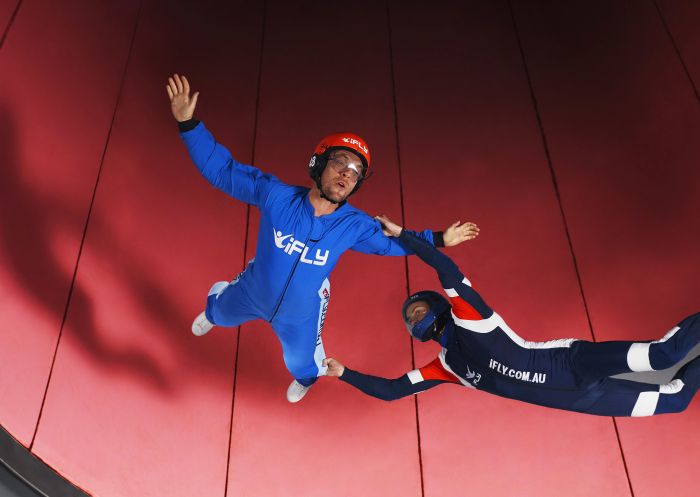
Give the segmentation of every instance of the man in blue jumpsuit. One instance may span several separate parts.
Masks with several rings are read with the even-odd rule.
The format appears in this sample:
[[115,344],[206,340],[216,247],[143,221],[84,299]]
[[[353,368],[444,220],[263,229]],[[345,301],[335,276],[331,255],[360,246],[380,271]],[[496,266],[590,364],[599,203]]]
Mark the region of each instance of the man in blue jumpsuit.
[[[365,142],[357,135],[343,133],[327,136],[317,147],[309,165],[314,184],[311,189],[288,185],[254,167],[238,163],[226,148],[219,144],[201,122],[193,119],[198,93],[191,95],[187,78],[174,75],[166,87],[171,103],[171,108],[190,156],[204,177],[214,186],[237,199],[256,206],[262,213],[255,257],[233,281],[222,281],[213,285],[209,292],[205,311],[194,320],[192,330],[195,335],[204,335],[215,325],[232,327],[257,318],[270,322],[282,345],[285,365],[295,379],[286,393],[290,402],[299,401],[325,369],[321,362],[325,357],[321,335],[330,297],[329,275],[342,253],[348,249],[380,255],[406,255],[412,253],[394,239],[384,235],[380,223],[347,203],[346,199],[359,188],[370,166],[370,152]],[[442,234],[425,231],[417,235],[429,243],[453,245],[464,241],[464,226],[456,222]]]
[[434,247],[386,219],[381,220],[388,230],[436,271],[450,302],[436,292],[424,291],[410,296],[403,305],[402,316],[411,336],[422,341],[433,340],[443,345],[438,358],[425,366],[393,380],[363,374],[349,369],[333,358],[324,360],[328,376],[335,376],[368,394],[386,400],[392,400],[420,392],[444,383],[452,383],[482,390],[501,396],[543,406],[590,414],[609,416],[646,416],[684,411],[700,386],[700,356],[681,368],[668,384],[656,385],[612,378],[615,374],[666,369],[681,361],[700,340],[700,312],[684,319],[661,339],[649,342],[610,341],[598,343],[573,339],[562,339],[545,342],[529,342],[517,335],[496,312],[491,309],[452,260]]

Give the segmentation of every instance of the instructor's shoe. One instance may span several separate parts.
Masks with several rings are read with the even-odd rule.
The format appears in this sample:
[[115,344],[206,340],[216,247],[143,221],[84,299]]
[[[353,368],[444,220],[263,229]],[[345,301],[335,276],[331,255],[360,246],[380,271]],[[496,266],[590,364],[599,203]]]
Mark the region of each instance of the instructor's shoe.
[[296,380],[294,380],[288,388],[287,393],[287,400],[291,403],[295,403],[301,400],[306,394],[312,385],[308,386],[308,387],[303,385]]
[[202,336],[209,332],[214,326],[206,317],[205,311],[197,316],[192,324],[192,333],[197,336]]

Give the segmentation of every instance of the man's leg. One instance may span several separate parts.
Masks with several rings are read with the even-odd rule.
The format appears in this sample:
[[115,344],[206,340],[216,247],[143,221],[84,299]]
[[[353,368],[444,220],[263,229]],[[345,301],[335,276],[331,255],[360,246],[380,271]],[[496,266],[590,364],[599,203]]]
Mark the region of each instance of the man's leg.
[[[292,403],[300,401],[311,386],[315,383],[319,376],[324,375],[327,368],[322,365],[325,354],[320,336],[316,340],[314,327],[306,326],[294,326],[291,331],[298,336],[290,339],[290,333],[285,330],[281,332],[275,328],[283,348],[283,359],[288,370],[295,379],[290,385],[287,392],[287,399]],[[308,339],[313,337],[313,341]]]
[[[312,385],[317,380],[318,376],[324,375],[327,368],[321,364],[325,356],[325,353],[322,341],[320,337],[311,344],[305,339],[311,330],[300,327],[295,327],[295,331],[298,332],[299,337],[293,340],[284,340],[280,339],[283,347],[283,356],[285,364],[288,370],[299,383],[307,387]],[[303,338],[301,335],[307,335]]]
[[272,325],[282,345],[284,362],[288,370],[295,379],[288,389],[287,397],[290,402],[296,402],[303,397],[319,376],[324,375],[327,368],[321,364],[325,355],[321,336],[330,297],[330,282],[326,279],[318,293],[318,302],[313,304],[314,308],[313,312],[307,312],[301,309],[294,309],[294,315],[308,315],[312,317],[304,321],[300,321],[293,316],[287,316],[282,312]]
[[288,370],[295,379],[290,385],[287,392],[287,399],[293,403],[298,402],[307,392],[320,375],[325,374],[326,368],[322,364],[325,354],[320,335],[317,336],[316,326],[310,326],[306,323],[295,325],[289,327],[276,325],[275,330],[283,348],[283,359]]
[[700,313],[686,318],[659,340],[648,342],[618,341],[600,342],[579,341],[572,344],[572,365],[576,372],[583,378],[600,378],[623,373],[661,370],[669,368],[681,361],[693,347],[700,343]]
[[259,317],[255,311],[253,306],[244,290],[244,284],[237,279],[229,283],[224,281],[215,283],[209,291],[205,311],[198,316],[193,323],[192,330],[195,335],[202,336],[212,329],[214,325],[233,327]]

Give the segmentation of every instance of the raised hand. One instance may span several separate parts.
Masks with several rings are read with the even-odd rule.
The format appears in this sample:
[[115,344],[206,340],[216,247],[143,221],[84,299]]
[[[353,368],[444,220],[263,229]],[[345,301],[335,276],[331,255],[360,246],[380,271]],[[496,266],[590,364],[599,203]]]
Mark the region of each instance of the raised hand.
[[461,221],[457,221],[450,225],[443,233],[443,240],[446,247],[454,246],[466,241],[476,238],[479,234],[479,228],[475,223],[469,222],[461,224]]
[[197,102],[199,92],[195,92],[190,99],[190,86],[186,77],[176,74],[168,78],[168,83],[166,87],[167,92],[170,99],[172,113],[175,119],[179,122],[186,121],[192,118]]

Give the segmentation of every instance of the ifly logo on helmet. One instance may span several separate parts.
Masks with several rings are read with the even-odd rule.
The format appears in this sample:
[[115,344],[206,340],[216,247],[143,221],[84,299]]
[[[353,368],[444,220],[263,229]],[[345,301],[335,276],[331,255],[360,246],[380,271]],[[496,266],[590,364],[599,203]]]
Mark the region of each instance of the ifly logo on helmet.
[[342,139],[345,143],[349,143],[355,145],[359,148],[366,154],[370,153],[369,152],[368,148],[362,143],[356,139],[347,137],[343,137]]
[[292,255],[296,252],[301,254],[300,262],[310,264],[322,266],[326,264],[329,254],[329,250],[327,250],[322,254],[320,249],[316,249],[315,259],[308,259],[309,248],[304,243],[294,239],[293,235],[283,235],[281,231],[278,231],[273,228],[274,242],[277,248],[282,249],[287,255]]

